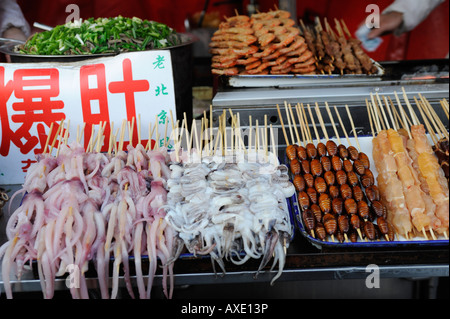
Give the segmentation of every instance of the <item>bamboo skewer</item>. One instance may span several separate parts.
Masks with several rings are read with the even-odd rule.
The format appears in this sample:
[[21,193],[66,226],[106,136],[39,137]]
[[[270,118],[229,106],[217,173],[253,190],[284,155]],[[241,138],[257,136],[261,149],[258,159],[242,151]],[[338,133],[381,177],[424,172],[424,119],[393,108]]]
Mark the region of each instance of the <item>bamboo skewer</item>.
[[98,137],[96,141],[96,152],[99,153],[103,144],[104,132],[107,122],[105,121],[99,128]]
[[427,114],[432,122],[438,127],[439,127],[440,132],[445,136],[441,137],[442,139],[446,138],[447,140],[449,139],[449,135],[442,122],[431,105],[426,98],[419,93],[419,97],[420,97]]
[[288,122],[288,126],[291,136],[292,144],[295,144],[295,138],[292,127],[289,111],[288,106],[286,100],[285,103],[285,109],[286,117]]
[[326,142],[330,140],[329,139],[325,125],[322,117],[320,113],[320,110],[317,104],[316,105],[316,110],[317,116],[319,120],[319,123],[325,136],[325,140]]
[[372,137],[375,138],[375,130],[374,125],[375,127],[374,119],[374,115],[372,113],[372,107],[370,103],[367,99],[365,99],[366,105],[367,110],[369,119],[370,127],[371,127]]
[[215,155],[218,147],[219,141],[221,142],[219,143],[222,143],[222,139],[221,137],[222,135],[221,130],[218,130],[218,132],[215,139],[214,146],[214,150],[213,155]]
[[401,116],[396,109],[392,100],[390,97],[388,97],[391,107],[394,113],[396,119],[396,123],[397,127],[402,127],[404,128],[410,124],[409,118],[406,117],[406,113],[405,115],[404,113],[405,117]]
[[308,111],[313,127],[317,141],[317,144],[321,143],[321,140],[316,127],[314,117],[313,115],[309,104],[307,104]]
[[80,127],[81,126],[77,125],[77,135],[76,140],[77,144],[80,144],[82,135],[83,135],[86,123],[84,121],[81,129],[81,130],[80,132]]
[[63,126],[61,130],[60,131],[59,141],[55,156],[57,157],[59,156],[59,152],[62,145],[64,141],[64,124],[63,122]]
[[207,155],[208,154],[209,148],[209,144],[208,140],[209,136],[209,121],[206,112],[206,110],[205,109],[203,113],[204,125],[204,132],[201,133],[205,134],[203,136],[203,140],[201,141],[204,146],[202,144],[202,148],[203,150],[203,146]]
[[151,141],[153,137],[155,130],[157,129],[158,123],[157,118],[156,121],[151,130],[151,133],[149,130],[149,144],[150,142],[149,146],[149,150],[152,149],[154,149],[156,147],[157,139],[155,136],[155,144],[152,148],[151,143]]
[[[184,119],[182,121],[181,130],[180,128],[179,138],[177,134],[178,141],[177,157],[180,156],[178,155],[181,148],[182,143],[185,132],[187,129],[186,123]],[[179,163],[179,160],[178,161]]]
[[213,147],[214,146],[213,139],[213,113],[212,106],[210,103],[210,133],[208,135],[211,141],[210,142],[210,147],[209,152],[210,150],[210,155],[212,155]]
[[189,133],[188,126],[187,117],[186,112],[184,112],[184,116],[185,126],[186,136],[187,146],[188,154],[191,154],[191,146]]
[[47,150],[47,148],[49,144],[50,139],[52,131],[53,131],[54,122],[52,122],[50,126],[49,132],[47,136],[46,142],[44,147],[43,154],[45,154]]
[[336,106],[335,104],[334,109],[339,122],[347,141],[349,145],[350,146],[351,146],[351,142],[348,135],[343,123],[343,122]]
[[386,114],[384,110],[383,103],[382,103],[378,94],[378,92],[376,95],[377,99],[376,101],[378,109],[381,111],[381,114],[384,120],[384,122],[382,120],[382,124],[384,123],[385,126],[383,126],[387,129],[390,129],[391,127],[387,118]]
[[359,142],[359,140],[357,136],[357,132],[354,124],[352,116],[349,109],[348,105],[345,105],[346,110],[350,123],[355,139],[357,145],[359,150],[361,150],[361,146]]
[[[151,146],[152,134],[153,133],[152,130],[152,124],[153,123],[149,122],[148,127],[148,139],[146,144],[144,150],[147,151],[149,150]],[[155,124],[156,126],[156,123]]]
[[235,145],[235,140],[232,138],[235,137],[234,131],[235,125],[235,121],[233,113],[231,109],[229,109],[230,116],[231,120],[231,150],[233,153]]
[[102,126],[103,126],[103,121],[100,121],[98,129],[98,131],[95,135],[95,136],[92,140],[92,142],[90,146],[89,152],[93,152],[97,145],[100,138]]
[[124,135],[125,133],[126,120],[125,119],[122,121],[121,132],[118,148],[119,150],[123,150]]
[[297,145],[301,145],[300,135],[299,134],[297,129],[297,125],[295,121],[295,118],[293,113],[291,104],[289,104],[289,109],[290,115],[292,119],[292,123],[294,127],[295,134],[297,139]]
[[449,107],[448,103],[445,99],[440,101],[440,104],[447,118],[448,121],[449,119]]
[[86,150],[86,152],[90,152],[92,150],[94,138],[95,132],[95,127],[94,125],[90,125],[92,126],[90,140],[89,138],[88,144]]
[[[172,110],[170,110],[170,120],[172,131],[171,136],[175,136],[173,135],[176,129],[175,128],[175,123]],[[171,138],[169,137],[168,145],[170,145],[170,142]],[[178,122],[176,126],[178,127]],[[174,142],[175,144],[175,139]]]
[[391,108],[388,102],[388,101],[385,96],[382,96],[384,103],[390,119],[392,123],[394,130],[398,131],[398,125],[393,116]]
[[437,137],[435,132],[426,115],[424,112],[424,107],[420,101],[418,101],[416,97],[414,97],[417,107],[418,105],[419,112],[423,120],[423,122],[427,130],[430,135],[430,137],[435,145],[438,143],[439,137]]
[[200,147],[198,136],[197,127],[196,123],[197,124],[195,119],[193,119],[192,128],[193,134],[190,136],[193,136],[195,140],[195,146],[197,150],[197,152],[201,152]]
[[410,125],[407,125],[406,122],[406,113],[400,101],[396,92],[395,93],[399,109],[402,119],[403,123],[403,127],[407,132],[410,139],[412,138],[410,127]]
[[241,130],[240,114],[238,112],[237,116],[238,122],[237,120],[238,126],[238,132],[240,144],[240,149],[243,149],[245,155],[247,155],[247,147],[246,149],[244,141],[242,137]]
[[371,95],[372,105],[374,109],[374,111],[377,117],[378,123],[382,131],[383,130],[387,130],[387,128],[385,122],[382,120],[380,122],[380,118],[382,119],[382,114],[378,103],[374,98],[372,93]]
[[301,131],[301,137],[300,144],[298,145],[303,145],[301,144],[302,142],[305,148],[309,142],[309,139],[307,130],[304,117],[303,118],[303,114],[300,109],[300,105],[297,103],[295,106],[297,116]]
[[301,139],[299,144],[300,146],[303,144],[301,144],[303,141],[305,148],[308,142],[308,134],[304,123],[303,114],[300,112],[299,105],[298,103],[295,107],[297,116],[299,122],[301,133]]
[[117,141],[117,137],[120,131],[120,129],[119,127],[114,135],[114,141],[113,139],[114,144],[113,142],[114,149],[114,153],[117,154],[118,152],[118,143],[115,141]]
[[326,107],[326,111],[327,111],[329,117],[332,124],[332,126],[339,144],[341,144],[341,142],[338,131],[337,130],[336,126],[334,122],[334,120],[329,107],[328,102],[325,102]]
[[266,161],[267,159],[269,154],[268,153],[268,135],[267,118],[267,114],[265,114],[264,118],[264,122],[265,130],[264,128],[265,144],[265,151]]
[[202,118],[201,121],[200,139],[200,150],[199,148],[200,154],[200,158],[202,158],[203,152],[203,141],[204,135],[203,137],[204,131],[204,125],[206,125],[205,120],[205,118]]
[[[305,128],[305,132],[307,135],[308,139],[312,144],[312,135],[310,130],[309,125],[307,118],[305,109],[303,103],[301,103],[301,107],[302,115],[304,120]],[[300,106],[297,102],[297,105],[300,109]]]
[[111,122],[110,129],[110,135],[109,139],[108,150],[107,152],[110,156],[113,148],[113,144],[114,138],[113,140],[114,132],[114,122]]
[[[76,135],[76,139],[77,143],[79,143],[80,135],[80,125],[77,125]],[[45,153],[45,150],[44,151]]]
[[228,149],[228,142],[227,125],[226,116],[226,112],[224,109],[223,118],[223,132],[224,138],[223,136],[224,143],[223,141],[223,146],[222,150],[223,156],[226,156],[226,152]]
[[56,142],[57,137],[58,137],[61,130],[63,126],[64,120],[63,118],[60,123],[58,127],[57,131],[52,142],[50,149],[49,154],[52,154],[53,149]]
[[168,125],[169,121],[166,117],[165,123],[164,134],[164,138],[163,147],[166,147],[167,145],[167,139]]
[[[440,130],[433,117],[431,116],[429,111],[423,100],[419,101],[416,97],[413,97],[418,108],[424,123],[427,123],[427,129],[434,144],[436,145],[438,142],[439,138],[442,139],[445,137],[441,134]],[[438,135],[438,137],[435,136]]]
[[316,101],[316,113],[323,131],[325,138],[326,141],[330,140],[329,139],[327,131],[322,117],[318,103]]
[[249,133],[248,146],[248,150],[251,151],[252,147],[252,130],[253,132],[252,123],[252,117],[253,116],[249,115]]
[[412,139],[411,130],[410,132],[410,127],[412,123],[407,125],[406,121],[407,121],[406,113],[405,110],[404,110],[398,95],[397,92],[394,92],[394,94],[396,98],[398,106],[400,110],[400,112],[402,116],[402,120],[404,124],[404,127],[408,133],[408,137],[411,139]]
[[131,125],[129,121],[128,122],[128,129],[129,141],[129,145],[132,146],[133,146],[133,141],[134,129],[135,121],[135,117],[133,117],[131,123]]
[[64,144],[68,145],[68,140],[70,128],[70,119],[69,119],[67,124],[67,128],[65,133],[64,136]]
[[277,153],[277,141],[275,141],[274,132],[272,124],[270,124],[270,132],[272,143],[272,153],[276,155]]
[[258,119],[256,119],[255,128],[256,128],[255,135],[255,152],[258,153],[259,149],[259,126]]
[[410,113],[411,118],[412,120],[412,124],[415,125],[419,125],[420,123],[418,118],[412,107],[408,98],[406,92],[404,88],[402,88],[403,94],[404,99]]

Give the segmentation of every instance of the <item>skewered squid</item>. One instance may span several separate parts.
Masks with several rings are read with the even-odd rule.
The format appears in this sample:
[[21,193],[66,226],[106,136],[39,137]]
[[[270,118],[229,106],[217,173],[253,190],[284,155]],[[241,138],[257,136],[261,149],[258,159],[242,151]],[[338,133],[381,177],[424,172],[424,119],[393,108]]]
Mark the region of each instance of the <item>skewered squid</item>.
[[[20,279],[23,269],[31,267],[32,260],[36,262],[44,298],[52,298],[54,293],[54,280],[68,272],[67,266],[74,265],[80,269],[79,288],[69,288],[73,298],[89,298],[85,277],[89,262],[93,262],[96,269],[102,298],[116,297],[118,290],[118,273],[124,271],[124,279],[130,295],[134,296],[129,274],[129,256],[133,254],[139,298],[149,298],[158,261],[163,265],[163,292],[169,299],[173,294],[173,265],[168,262],[175,245],[173,230],[164,219],[166,213],[162,207],[166,201],[167,192],[165,188],[170,171],[166,164],[170,158],[165,149],[147,151],[140,145],[128,147],[127,152],[120,150],[113,155],[85,151],[83,147],[75,142],[70,145],[61,145],[59,155],[55,157],[45,154],[37,156],[38,162],[31,166],[22,188],[14,195],[26,193],[21,206],[13,212],[6,227],[7,242],[0,247],[0,256],[2,264],[2,275],[7,299],[13,297],[9,278],[14,267],[16,276]],[[143,270],[140,263],[143,255],[151,256],[149,268],[148,281],[144,283]],[[114,257],[112,286],[111,292],[108,281],[110,257]],[[167,288],[170,279],[170,290]]]
[[[195,255],[209,255],[215,272],[216,263],[225,275],[224,258],[238,265],[242,264],[251,258],[262,260],[255,276],[262,271],[274,255],[273,267],[278,263],[279,270],[272,280],[272,284],[282,273],[285,260],[285,251],[293,231],[287,208],[286,199],[294,194],[295,188],[289,180],[287,167],[278,163],[269,163],[251,162],[238,157],[214,158],[216,157],[204,157],[200,163],[183,163],[171,165],[172,174],[167,184],[169,190],[166,208],[166,221],[177,233],[177,237],[182,240],[189,252]],[[170,259],[175,261],[176,255]]]

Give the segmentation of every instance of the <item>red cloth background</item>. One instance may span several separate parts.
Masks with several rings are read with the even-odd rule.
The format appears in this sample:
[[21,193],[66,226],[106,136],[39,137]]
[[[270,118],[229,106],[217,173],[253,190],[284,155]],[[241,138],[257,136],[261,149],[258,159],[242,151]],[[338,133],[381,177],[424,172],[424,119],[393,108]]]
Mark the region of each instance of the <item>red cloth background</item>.
[[[135,16],[164,23],[181,32],[185,31],[184,20],[195,13],[201,11],[204,5],[204,0],[174,0],[166,1],[144,0],[99,0],[95,1],[87,0],[36,0],[32,1],[18,0],[29,23],[38,22],[50,25],[64,24],[69,13],[65,12],[66,5],[73,3],[79,5],[81,18],[98,17],[110,17],[119,15],[131,17]],[[376,51],[369,54],[376,61],[444,58],[449,50],[449,0],[446,0],[421,24],[411,32],[400,37],[390,36],[383,37],[383,43]],[[297,16],[307,21],[317,16],[325,18],[334,26],[334,18],[344,19],[353,34],[368,14],[364,11],[368,4],[379,4],[381,11],[390,4],[393,0],[310,0],[304,1],[297,0]],[[235,15],[235,8],[242,14],[248,1],[238,2],[214,5],[225,1],[219,0],[210,0],[209,11],[220,11],[221,16]],[[270,0],[259,0],[260,10],[267,11],[274,8],[278,1]]]

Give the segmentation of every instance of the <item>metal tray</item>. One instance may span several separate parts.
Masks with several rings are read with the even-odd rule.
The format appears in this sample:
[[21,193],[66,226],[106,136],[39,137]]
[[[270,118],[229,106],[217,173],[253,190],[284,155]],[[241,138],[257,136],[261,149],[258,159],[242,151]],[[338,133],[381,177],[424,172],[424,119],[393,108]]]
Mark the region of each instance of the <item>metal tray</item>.
[[[390,247],[421,246],[448,246],[450,241],[443,238],[435,240],[427,240],[421,237],[414,237],[413,239],[409,240],[402,236],[397,234],[395,241],[388,241],[384,240],[374,241],[362,241],[358,238],[358,242],[344,242],[342,243],[338,241],[333,242],[331,241],[322,241],[311,236],[307,231],[302,219],[302,214],[300,206],[298,202],[298,194],[296,190],[296,194],[291,197],[291,202],[290,207],[292,210],[291,215],[293,215],[297,226],[301,234],[314,246],[319,249],[323,247],[337,248],[380,247]],[[367,154],[371,164],[371,168],[375,166],[373,165],[372,150],[372,144],[371,146],[372,136],[358,137],[361,147],[361,151]],[[289,167],[289,161],[285,155],[283,163]],[[377,172],[374,167],[372,171],[376,181]],[[341,139],[342,144],[349,146],[346,140]],[[353,145],[356,146],[354,138],[349,138]]]
[[401,236],[397,235],[400,240],[390,241],[381,240],[379,241],[361,241],[359,238],[357,242],[344,242],[342,243],[338,241],[334,242],[330,241],[322,241],[318,239],[314,238],[307,232],[302,220],[301,215],[300,208],[298,204],[297,198],[292,197],[292,201],[293,213],[295,217],[296,223],[302,235],[314,246],[319,249],[324,247],[337,248],[347,248],[388,247],[393,248],[397,247],[416,246],[449,246],[449,240],[442,239],[432,240],[426,240],[416,236],[414,240],[406,240]]
[[311,84],[342,83],[340,84],[348,83],[352,83],[356,81],[373,82],[381,81],[385,73],[384,68],[376,61],[372,60],[378,71],[376,74],[369,75],[363,74],[353,74],[344,75],[334,74],[329,75],[323,74],[299,75],[295,74],[277,75],[245,75],[227,76],[223,77],[224,84],[230,87],[238,88],[239,87],[246,87],[250,88],[263,87],[295,86]]

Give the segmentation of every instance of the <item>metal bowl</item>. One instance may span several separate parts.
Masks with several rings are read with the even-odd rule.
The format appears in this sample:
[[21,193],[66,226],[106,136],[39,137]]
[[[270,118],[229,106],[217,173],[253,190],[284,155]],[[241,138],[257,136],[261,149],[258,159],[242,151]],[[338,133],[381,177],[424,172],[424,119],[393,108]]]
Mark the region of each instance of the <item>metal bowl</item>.
[[15,51],[15,48],[21,44],[13,43],[6,43],[0,47],[0,52],[10,56],[11,62],[15,63],[50,62],[72,62],[103,57],[114,56],[118,53],[96,54],[74,55],[38,55],[26,54]]
[[[5,41],[3,45],[0,46],[0,52],[4,54],[9,55],[12,63],[47,62],[72,62],[98,58],[103,57],[111,57],[120,54],[120,52],[105,53],[99,54],[66,55],[41,55],[27,54],[21,53],[16,51],[16,47],[22,43],[12,41],[8,42]],[[187,35],[179,33],[181,43],[175,46],[168,47],[159,49],[160,50],[170,50],[172,51],[178,48],[188,46],[193,43],[193,38]],[[136,52],[134,51],[127,51],[130,52]]]

